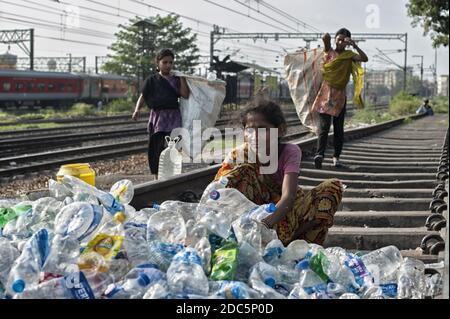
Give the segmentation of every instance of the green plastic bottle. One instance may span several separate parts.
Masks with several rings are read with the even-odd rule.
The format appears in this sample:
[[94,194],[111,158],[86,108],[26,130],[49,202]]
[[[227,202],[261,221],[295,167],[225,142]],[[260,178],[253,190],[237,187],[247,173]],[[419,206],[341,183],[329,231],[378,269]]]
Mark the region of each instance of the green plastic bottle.
[[329,277],[326,275],[323,269],[323,265],[329,262],[325,254],[321,251],[318,252],[318,253],[311,257],[310,262],[310,267],[325,283],[329,283],[331,281]]
[[0,229],[4,227],[7,223],[17,218],[21,215],[26,213],[33,208],[32,207],[31,205],[21,204],[19,204],[15,206],[10,208],[0,208]]

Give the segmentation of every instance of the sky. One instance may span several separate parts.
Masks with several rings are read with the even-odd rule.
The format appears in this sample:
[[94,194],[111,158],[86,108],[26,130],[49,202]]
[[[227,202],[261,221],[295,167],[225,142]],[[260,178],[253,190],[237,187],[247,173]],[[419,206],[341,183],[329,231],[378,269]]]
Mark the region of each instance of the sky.
[[[420,59],[412,55],[424,55],[425,78],[429,78],[433,75],[429,70],[435,63],[435,51],[432,47],[429,36],[424,36],[421,26],[413,28],[405,6],[409,0],[264,0],[124,0],[60,0],[58,4],[53,0],[0,0],[0,30],[35,28],[36,39],[35,48],[35,56],[66,56],[70,53],[74,56],[87,56],[87,67],[93,67],[96,56],[104,56],[110,52],[107,47],[112,44],[120,23],[126,23],[128,19],[137,15],[141,17],[150,17],[158,14],[163,15],[173,12],[182,16],[183,25],[198,33],[198,44],[204,68],[209,60],[210,32],[214,24],[226,29],[226,33],[261,32],[324,32],[333,33],[343,26],[355,33],[408,33],[408,65],[415,67],[415,74],[419,74]],[[251,62],[270,68],[281,68],[285,52],[290,52],[305,46],[305,42],[299,39],[291,40],[249,40],[219,40],[216,45],[216,54],[223,58],[230,53],[234,61]],[[360,47],[368,54],[370,60],[366,67],[370,69],[396,68],[396,66],[381,61],[376,56],[380,50],[384,52],[398,64],[403,66],[404,56],[404,44],[397,40],[368,40],[360,43]],[[437,53],[437,75],[449,74],[449,48],[438,48]],[[12,45],[9,53],[26,56],[17,46]],[[8,50],[7,45],[0,44],[0,55]],[[314,48],[319,42],[310,44]],[[288,13],[289,17],[283,16]]]

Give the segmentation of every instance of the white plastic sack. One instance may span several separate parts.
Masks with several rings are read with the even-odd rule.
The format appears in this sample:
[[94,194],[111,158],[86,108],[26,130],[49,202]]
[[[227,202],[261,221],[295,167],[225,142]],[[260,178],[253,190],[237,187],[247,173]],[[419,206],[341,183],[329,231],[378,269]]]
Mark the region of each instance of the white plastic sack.
[[[205,129],[214,127],[219,116],[226,93],[226,82],[219,80],[213,80],[213,81],[198,77],[185,75],[177,72],[175,75],[186,78],[188,86],[190,90],[190,95],[189,99],[181,99],[180,106],[182,121],[182,127],[189,132],[189,140],[185,135],[179,144],[180,150],[192,159],[201,154],[203,148],[207,141],[202,141],[202,134]],[[202,129],[194,129],[194,121],[201,121],[195,123]],[[201,144],[194,147],[194,142]]]
[[286,78],[295,107],[300,120],[304,126],[317,133],[318,113],[312,111],[312,107],[323,82],[323,75],[322,73],[323,63],[324,50],[319,48],[308,51],[304,50],[289,54],[285,58],[284,64],[285,68]]

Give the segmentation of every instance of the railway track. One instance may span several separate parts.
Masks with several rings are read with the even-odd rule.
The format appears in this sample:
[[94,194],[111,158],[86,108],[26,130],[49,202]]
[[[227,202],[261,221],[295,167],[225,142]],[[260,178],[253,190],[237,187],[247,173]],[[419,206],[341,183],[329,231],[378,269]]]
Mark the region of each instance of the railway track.
[[[0,177],[9,177],[54,168],[67,163],[92,161],[146,152],[148,144],[146,134],[146,129],[143,125],[141,128],[105,130],[96,132],[74,133],[63,132],[64,128],[59,129],[32,130],[33,136],[0,139],[0,150],[2,154],[0,161]],[[105,140],[113,138],[123,138],[132,136],[135,140],[122,142],[108,143],[91,146],[82,146],[83,142],[87,142],[95,140]],[[295,111],[285,111],[289,126],[299,126],[300,124]],[[285,137],[286,142],[308,136],[310,131],[305,129]],[[224,126],[234,126],[236,119],[220,119],[216,125],[224,133]],[[117,123],[99,123],[100,126],[120,125]],[[43,132],[57,132],[57,135],[47,135]],[[86,126],[72,127],[77,130]],[[130,124],[129,120],[120,124]],[[87,125],[91,128],[95,125]]]
[[[312,157],[317,138],[290,141],[301,146],[304,156],[298,184],[308,191],[326,178],[338,177],[347,187],[340,211],[336,214],[334,225],[330,230],[325,246],[339,246],[350,250],[361,251],[372,250],[394,244],[402,250],[403,255],[421,259],[428,263],[442,260],[438,253],[443,251],[445,237],[438,229],[431,227],[429,219],[432,214],[442,213],[448,209],[439,202],[440,206],[431,206],[433,189],[439,184],[436,173],[439,166],[441,171],[440,176],[448,179],[448,145],[446,163],[443,154],[442,147],[448,128],[438,123],[438,118],[415,116],[413,123],[407,124],[401,119],[378,125],[346,131],[346,141],[342,162],[346,167],[339,169],[332,168],[329,153],[322,170],[314,169]],[[135,195],[132,205],[137,208],[147,207],[152,203],[171,199],[189,201],[195,201],[217,172],[219,164],[211,167],[184,174],[169,180],[138,185],[135,189]],[[441,188],[439,197],[445,197]]]

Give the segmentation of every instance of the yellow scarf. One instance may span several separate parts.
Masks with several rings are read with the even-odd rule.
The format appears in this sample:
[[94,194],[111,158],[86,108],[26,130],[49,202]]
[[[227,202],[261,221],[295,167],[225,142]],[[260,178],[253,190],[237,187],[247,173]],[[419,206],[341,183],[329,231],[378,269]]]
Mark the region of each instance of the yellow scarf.
[[354,103],[357,107],[362,108],[364,107],[364,103],[361,97],[361,93],[363,88],[364,74],[364,70],[359,62],[353,62],[352,58],[357,54],[352,51],[347,50],[338,55],[336,59],[324,65],[324,70],[323,77],[326,82],[328,82],[331,87],[341,90],[345,89],[350,79],[351,74],[355,83]]

